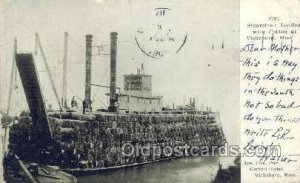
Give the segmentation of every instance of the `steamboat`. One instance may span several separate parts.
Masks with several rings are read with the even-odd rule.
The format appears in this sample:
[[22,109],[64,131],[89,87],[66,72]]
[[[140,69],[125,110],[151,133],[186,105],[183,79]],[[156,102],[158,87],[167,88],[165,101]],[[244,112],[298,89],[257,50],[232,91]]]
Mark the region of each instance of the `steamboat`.
[[25,53],[15,53],[15,61],[29,108],[29,112],[23,112],[18,116],[12,117],[5,115],[2,120],[9,123],[9,143],[8,148],[9,152],[28,164],[35,163],[44,166],[52,166],[57,167],[59,171],[74,174],[83,174],[107,171],[134,166],[139,166],[179,158],[171,154],[167,155],[161,154],[152,154],[147,157],[137,154],[130,156],[125,156],[123,151],[128,149],[121,148],[123,144],[128,143],[135,145],[163,148],[167,146],[172,147],[188,145],[193,146],[223,146],[226,141],[222,128],[218,112],[212,112],[209,107],[205,110],[197,109],[195,98],[190,98],[189,105],[168,107],[163,107],[163,97],[152,95],[152,76],[144,73],[143,64],[136,74],[124,75],[124,87],[121,91],[116,82],[117,74],[116,66],[117,62],[117,33],[113,31],[110,35],[110,77],[109,94],[109,105],[108,109],[92,110],[91,91],[91,65],[92,35],[86,35],[86,55],[85,94],[80,111],[77,102],[73,97],[70,107],[66,107],[66,98],[59,100],[60,110],[47,109],[42,93],[39,79],[33,55]]

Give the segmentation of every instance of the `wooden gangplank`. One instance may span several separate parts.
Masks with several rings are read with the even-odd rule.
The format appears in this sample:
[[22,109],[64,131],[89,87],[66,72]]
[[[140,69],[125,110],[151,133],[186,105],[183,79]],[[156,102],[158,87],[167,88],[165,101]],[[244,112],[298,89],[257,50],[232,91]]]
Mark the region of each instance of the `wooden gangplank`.
[[30,110],[33,126],[33,134],[35,139],[38,144],[43,145],[47,145],[52,139],[52,134],[49,122],[41,89],[36,68],[34,62],[32,54],[16,54],[16,63],[21,79],[26,98]]

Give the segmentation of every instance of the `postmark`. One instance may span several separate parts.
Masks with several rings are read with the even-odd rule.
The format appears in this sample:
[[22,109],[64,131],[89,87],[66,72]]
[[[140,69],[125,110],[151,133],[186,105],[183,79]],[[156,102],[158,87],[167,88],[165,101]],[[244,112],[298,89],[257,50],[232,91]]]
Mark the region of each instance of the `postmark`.
[[154,59],[159,59],[164,57],[169,54],[175,54],[179,53],[187,42],[188,36],[186,32],[180,30],[180,25],[170,21],[176,19],[176,10],[171,9],[166,7],[160,7],[153,9],[153,14],[152,14],[154,22],[151,22],[145,26],[142,27],[136,31],[135,40],[136,45],[142,53]]

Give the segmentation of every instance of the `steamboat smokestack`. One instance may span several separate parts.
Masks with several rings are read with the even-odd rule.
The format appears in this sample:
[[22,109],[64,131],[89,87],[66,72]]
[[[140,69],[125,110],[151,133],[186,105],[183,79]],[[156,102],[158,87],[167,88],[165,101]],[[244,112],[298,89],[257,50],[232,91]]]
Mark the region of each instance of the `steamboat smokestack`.
[[117,37],[118,33],[116,32],[111,32],[110,34],[111,38],[110,49],[110,70],[111,68],[110,75],[110,100],[109,111],[112,112],[116,112],[117,110],[116,101],[117,103],[116,85],[116,65],[117,47]]
[[193,98],[193,106],[195,109],[196,105],[196,101],[194,96]]
[[63,64],[63,77],[62,94],[62,106],[66,109],[68,105],[67,104],[67,74],[68,68],[67,70],[68,66],[67,67],[68,63],[68,34],[69,33],[65,32],[64,37],[64,47]]
[[92,35],[86,35],[86,70],[85,87],[85,100],[88,108],[90,108],[91,102],[91,68],[92,50]]

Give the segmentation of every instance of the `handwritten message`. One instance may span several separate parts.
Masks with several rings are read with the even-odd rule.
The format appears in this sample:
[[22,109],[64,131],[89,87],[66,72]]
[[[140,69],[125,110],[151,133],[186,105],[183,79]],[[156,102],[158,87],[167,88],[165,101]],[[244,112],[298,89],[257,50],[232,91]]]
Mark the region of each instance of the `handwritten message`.
[[243,32],[241,35],[241,54],[240,61],[241,71],[240,75],[241,87],[241,107],[242,129],[243,168],[242,177],[253,177],[253,181],[268,182],[272,181],[279,182],[284,182],[284,180],[300,180],[297,171],[299,163],[300,151],[296,144],[299,144],[300,110],[300,40],[300,22],[287,22],[276,16],[274,17],[265,17],[264,22],[260,21],[256,22],[246,22],[242,27]]

